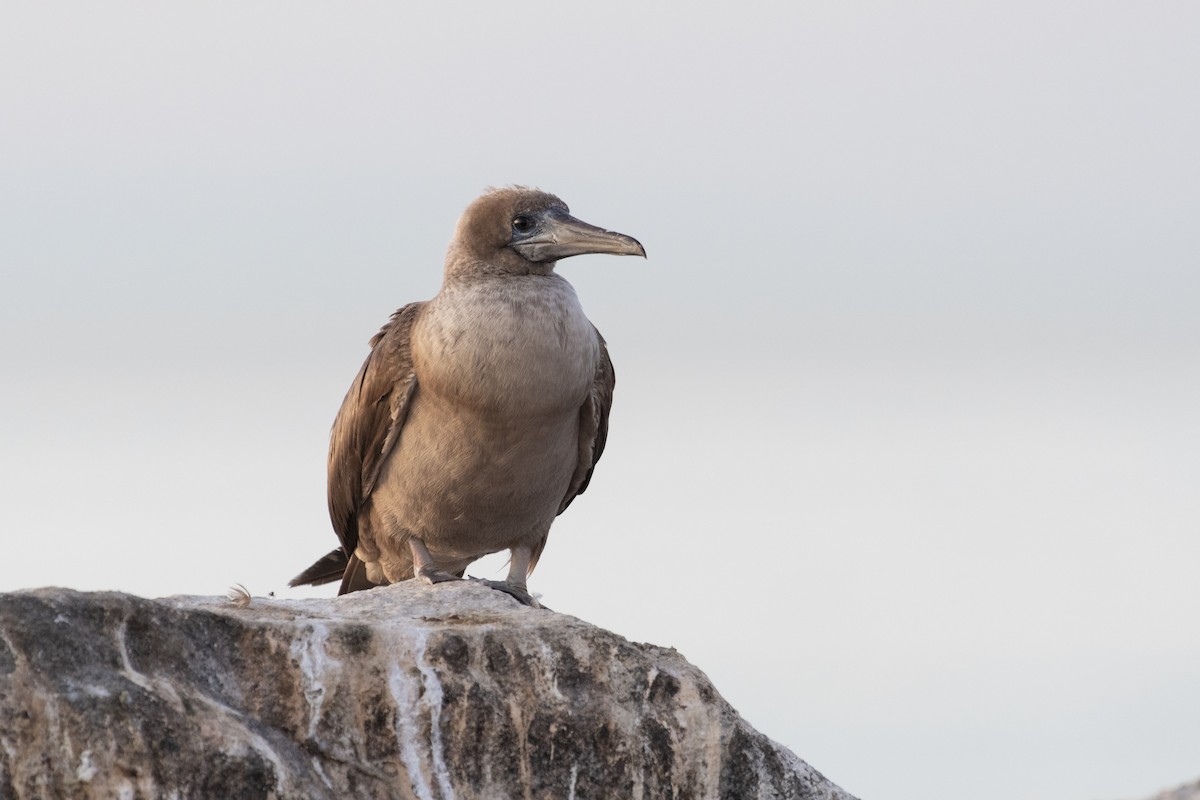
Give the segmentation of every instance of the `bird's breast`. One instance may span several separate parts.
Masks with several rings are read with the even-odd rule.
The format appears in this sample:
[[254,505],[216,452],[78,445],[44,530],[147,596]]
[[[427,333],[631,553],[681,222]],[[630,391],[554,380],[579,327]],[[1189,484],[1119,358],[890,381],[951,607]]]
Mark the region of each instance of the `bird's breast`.
[[444,287],[417,323],[412,342],[414,365],[420,393],[427,398],[486,415],[527,416],[576,412],[589,393],[601,352],[597,334],[584,314],[573,288],[560,275],[509,276]]

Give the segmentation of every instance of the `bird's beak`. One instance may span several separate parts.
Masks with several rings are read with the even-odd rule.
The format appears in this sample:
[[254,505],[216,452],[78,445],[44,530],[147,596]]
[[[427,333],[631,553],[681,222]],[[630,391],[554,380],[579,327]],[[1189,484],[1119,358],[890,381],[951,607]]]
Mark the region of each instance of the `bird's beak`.
[[606,254],[647,256],[643,247],[636,239],[626,235],[594,226],[564,213],[546,214],[539,229],[531,236],[511,245],[523,257],[532,262],[548,262],[582,254]]

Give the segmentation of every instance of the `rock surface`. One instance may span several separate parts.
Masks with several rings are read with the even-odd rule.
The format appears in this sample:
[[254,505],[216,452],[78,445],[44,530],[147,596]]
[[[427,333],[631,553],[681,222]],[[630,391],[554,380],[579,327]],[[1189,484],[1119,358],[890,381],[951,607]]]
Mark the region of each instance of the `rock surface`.
[[1200,779],[1198,781],[1171,789],[1161,791],[1148,800],[1200,800]]
[[508,798],[850,798],[786,749],[750,728],[716,692],[705,676],[673,650],[634,643],[566,615],[527,608],[491,589],[464,582],[430,587],[403,584],[326,600],[255,599],[244,607],[219,598],[177,597],[153,601],[121,594],[49,589],[0,595],[0,798]]

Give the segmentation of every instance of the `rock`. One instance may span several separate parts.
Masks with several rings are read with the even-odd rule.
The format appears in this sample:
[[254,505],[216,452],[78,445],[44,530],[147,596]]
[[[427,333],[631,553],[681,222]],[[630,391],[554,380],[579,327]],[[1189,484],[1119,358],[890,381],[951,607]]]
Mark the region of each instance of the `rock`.
[[402,584],[327,600],[253,599],[247,606],[216,598],[180,597],[151,600],[120,594],[48,589],[0,595],[0,798],[506,798],[851,798],[794,755],[747,725],[698,670],[673,650],[635,643],[566,615],[526,608],[499,592],[466,582],[432,587]]
[[1200,779],[1198,781],[1167,790],[1164,790],[1154,795],[1150,800],[1200,800]]

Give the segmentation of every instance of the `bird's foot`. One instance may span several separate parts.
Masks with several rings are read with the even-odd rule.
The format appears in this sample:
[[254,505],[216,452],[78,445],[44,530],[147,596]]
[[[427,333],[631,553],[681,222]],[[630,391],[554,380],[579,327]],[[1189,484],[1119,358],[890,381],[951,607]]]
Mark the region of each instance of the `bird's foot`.
[[493,581],[472,577],[471,580],[510,595],[524,605],[534,608],[545,609],[528,591],[525,586],[507,581]]
[[415,577],[420,581],[430,585],[444,582],[461,580],[461,578],[445,571],[432,565],[427,565],[419,568],[416,572]]

